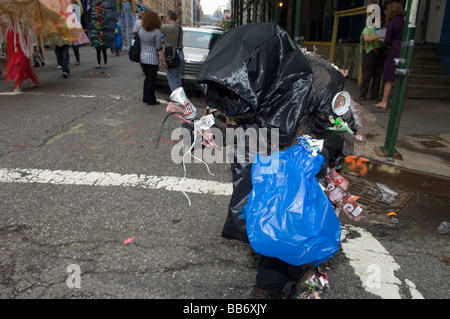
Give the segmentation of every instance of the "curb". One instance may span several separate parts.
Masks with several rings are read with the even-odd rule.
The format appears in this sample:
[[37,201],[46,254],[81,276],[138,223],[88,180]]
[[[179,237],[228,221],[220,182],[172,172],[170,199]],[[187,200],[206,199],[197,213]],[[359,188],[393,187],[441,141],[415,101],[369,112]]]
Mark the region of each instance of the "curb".
[[367,157],[355,155],[349,155],[344,160],[346,170],[355,173],[361,177],[369,179],[373,181],[409,190],[447,198],[450,198],[450,178],[429,173],[414,170],[380,162]]

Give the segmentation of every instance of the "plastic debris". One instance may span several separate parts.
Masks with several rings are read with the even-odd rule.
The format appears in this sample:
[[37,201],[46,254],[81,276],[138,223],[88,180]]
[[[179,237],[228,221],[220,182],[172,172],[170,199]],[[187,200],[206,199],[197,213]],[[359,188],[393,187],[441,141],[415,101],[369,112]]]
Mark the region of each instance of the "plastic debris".
[[[332,123],[334,126],[325,128],[328,130],[343,131],[345,131],[352,135],[354,134],[353,129],[352,131],[348,125],[348,123],[343,120],[342,117],[339,117],[335,119],[331,116],[329,118]],[[334,122],[332,120],[333,118]]]
[[351,100],[350,94],[346,91],[344,91],[337,93],[334,97],[332,103],[332,108],[334,113],[339,116],[343,115],[348,111],[350,106]]
[[355,138],[362,142],[366,142],[366,136],[370,129],[375,123],[377,119],[376,116],[371,113],[363,107],[358,103],[351,98],[350,109],[352,114],[355,120],[356,128],[357,132]]
[[314,139],[310,136],[308,135],[302,135],[304,136],[298,138],[299,141],[301,145],[305,148],[307,152],[314,156],[315,156],[322,151],[324,140],[320,140]]
[[130,237],[131,238],[126,239],[124,242],[125,246],[126,245],[132,242],[134,239]]
[[397,213],[393,212],[389,212],[387,215],[388,221],[391,226],[395,228],[398,228],[399,225],[398,224],[399,221],[397,217]]
[[385,204],[391,204],[395,199],[398,195],[398,192],[395,191],[391,189],[385,185],[380,183],[375,183],[377,186],[380,192],[380,195],[378,199],[381,202]]
[[321,299],[320,294],[330,291],[329,279],[326,273],[320,273],[315,270],[310,270],[303,276],[302,280],[298,283],[297,288],[297,292],[294,299]]
[[442,234],[447,234],[450,230],[450,222],[445,221],[443,222],[442,222],[438,228],[438,232]]

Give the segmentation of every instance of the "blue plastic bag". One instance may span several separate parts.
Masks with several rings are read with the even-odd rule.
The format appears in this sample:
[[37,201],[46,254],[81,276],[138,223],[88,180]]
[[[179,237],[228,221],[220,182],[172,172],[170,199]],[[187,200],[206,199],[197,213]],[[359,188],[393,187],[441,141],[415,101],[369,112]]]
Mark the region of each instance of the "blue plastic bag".
[[252,247],[257,253],[271,257],[275,257],[293,265],[313,264],[317,265],[331,258],[338,249],[341,235],[341,226],[333,207],[318,182],[316,174],[320,171],[324,158],[321,154],[314,156],[307,152],[303,145],[299,144],[291,147],[284,151],[277,152],[268,157],[264,157],[257,154],[252,169],[252,189],[245,209],[247,234]]

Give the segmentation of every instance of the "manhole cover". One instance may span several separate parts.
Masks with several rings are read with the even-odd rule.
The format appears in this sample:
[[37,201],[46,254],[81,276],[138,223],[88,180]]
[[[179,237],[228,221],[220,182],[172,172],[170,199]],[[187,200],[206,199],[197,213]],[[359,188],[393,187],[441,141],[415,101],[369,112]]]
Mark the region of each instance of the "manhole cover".
[[375,223],[385,223],[388,221],[387,214],[391,212],[398,213],[410,197],[409,193],[396,189],[394,189],[389,186],[379,183],[373,182],[363,179],[359,176],[347,173],[342,173],[342,176],[348,180],[349,184],[349,192],[354,196],[358,196],[357,202],[363,209],[363,221]]
[[441,143],[437,141],[431,140],[427,141],[421,141],[421,143],[428,147],[433,148],[440,147],[444,147],[446,146]]

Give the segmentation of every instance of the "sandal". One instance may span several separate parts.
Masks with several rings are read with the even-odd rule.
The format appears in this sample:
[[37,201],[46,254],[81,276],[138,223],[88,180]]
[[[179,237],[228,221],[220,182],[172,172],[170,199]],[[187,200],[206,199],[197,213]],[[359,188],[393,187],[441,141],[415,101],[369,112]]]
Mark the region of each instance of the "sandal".
[[381,97],[376,97],[378,98],[371,98],[371,100],[373,100],[379,103],[383,100],[382,99]]

